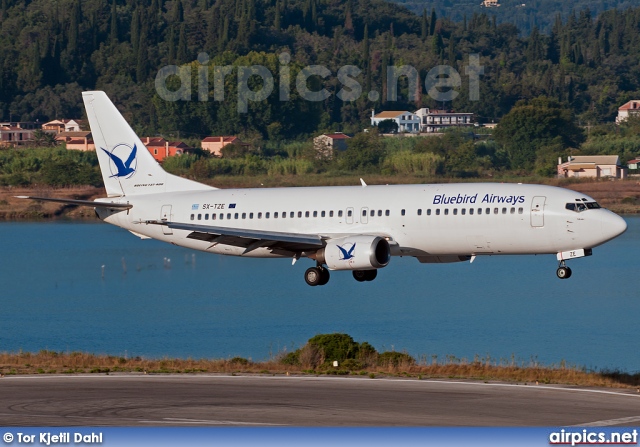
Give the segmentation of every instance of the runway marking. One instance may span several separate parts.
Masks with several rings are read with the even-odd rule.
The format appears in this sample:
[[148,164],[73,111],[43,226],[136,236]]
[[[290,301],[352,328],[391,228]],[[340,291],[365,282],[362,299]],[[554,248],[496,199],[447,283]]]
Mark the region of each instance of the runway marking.
[[158,420],[154,421],[153,420],[149,421],[146,420],[138,422],[165,423],[169,423],[198,424],[205,423],[215,425],[237,425],[260,426],[284,426],[285,424],[266,423],[252,422],[227,421],[209,420],[190,419],[184,418],[163,418],[163,420],[159,421]]
[[581,427],[604,426],[611,426],[623,424],[640,422],[640,416],[635,416],[631,417],[614,419],[598,421],[582,424],[574,425],[574,427]]

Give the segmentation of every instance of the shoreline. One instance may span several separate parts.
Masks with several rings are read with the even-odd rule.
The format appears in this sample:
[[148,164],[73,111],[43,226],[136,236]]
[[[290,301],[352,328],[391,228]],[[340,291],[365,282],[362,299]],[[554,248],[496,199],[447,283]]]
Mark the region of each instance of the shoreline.
[[[15,198],[16,195],[44,196],[88,200],[107,196],[104,188],[81,186],[59,188],[34,186],[36,187],[0,187],[0,221],[30,221],[64,219],[81,220],[95,220],[94,210],[89,207],[80,207],[49,202],[40,202]],[[541,183],[579,191],[593,197],[602,206],[618,214],[640,214],[640,180],[623,180],[575,181],[560,179],[550,179]],[[302,180],[291,175],[291,177],[264,179],[260,177],[230,177],[214,179],[213,183],[223,188],[250,187],[256,184],[268,187],[284,187],[301,186]],[[352,185],[359,184],[359,176],[348,176],[330,179],[318,176],[311,178],[305,178],[304,186],[329,185]],[[369,184],[419,183],[425,179],[400,177],[367,176]],[[441,182],[451,182],[457,179],[442,179]]]

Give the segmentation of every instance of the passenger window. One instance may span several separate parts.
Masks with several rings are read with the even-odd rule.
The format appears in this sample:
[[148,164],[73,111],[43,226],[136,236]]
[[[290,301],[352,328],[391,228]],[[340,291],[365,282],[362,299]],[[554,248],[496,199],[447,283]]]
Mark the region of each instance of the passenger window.
[[378,210],[378,214],[377,214],[380,218],[382,215],[382,210]]
[[212,220],[216,220],[216,216],[217,216],[214,212],[212,215]]
[[466,214],[466,209],[461,209],[461,214],[464,215]]
[[257,218],[260,219],[262,218],[262,212],[260,212],[257,214]]
[[470,208],[469,213],[471,215],[475,214],[474,213],[474,209],[472,208]]
[[352,210],[348,210],[347,215],[347,217],[352,217]]
[[417,215],[420,216],[422,215],[422,209],[418,209],[417,211]]
[[190,220],[192,220],[193,221],[195,216],[193,215],[195,214],[191,214],[190,216]]
[[287,213],[285,212],[282,213],[282,218],[286,218],[287,217]]
[[449,209],[447,208],[445,209],[444,210],[444,215],[448,215],[449,213]]
[[202,216],[201,214],[198,214],[198,220],[201,220]]
[[322,211],[321,213],[321,217],[323,217],[324,218],[326,214],[325,215],[325,211]]
[[518,214],[523,214],[523,208],[521,207],[519,208],[518,209]]
[[329,213],[329,217],[333,217],[334,215],[334,213],[332,209]]
[[302,213],[300,210],[298,213],[298,218],[301,218],[302,217]]
[[238,219],[239,218],[239,214],[237,213],[234,214],[234,219]]
[[338,212],[338,217],[342,217],[343,216],[343,212],[344,211],[340,210]]
[[231,213],[227,213],[227,219],[231,219]]
[[314,211],[313,214],[313,216],[315,219],[318,215],[317,211]]
[[502,208],[502,214],[507,214],[507,208]]
[[431,214],[431,209],[427,209],[426,213],[429,217]]
[[364,208],[362,211],[362,216],[365,217],[367,216],[367,212]]
[[294,218],[295,215],[294,212],[290,212],[290,218]]
[[390,210],[386,210],[385,212],[385,216],[388,216],[386,217],[390,216]]
[[209,214],[208,213],[204,215],[205,219],[205,220],[209,220]]
[[482,213],[482,208],[478,208],[477,213],[479,215],[483,214]]
[[453,211],[453,215],[457,215],[458,213],[458,212],[457,208],[454,208]]
[[436,213],[434,214],[439,215],[440,215],[440,209],[436,209]]
[[310,217],[310,212],[308,211],[305,212],[305,217],[308,218]]
[[370,213],[370,217],[374,217],[375,215],[375,210],[371,210]]
[[494,208],[494,214],[498,214],[499,213],[499,209],[498,208]]
[[242,219],[246,219],[246,213],[242,213]]
[[511,215],[512,214],[515,214],[515,208],[512,207],[510,210]]
[[[486,214],[490,214],[491,213],[491,209],[490,208],[486,208],[485,212]],[[496,209],[497,211],[497,208]]]
[[402,209],[401,211],[401,215],[404,216],[405,216],[406,212],[405,209]]
[[253,219],[254,217],[254,213],[250,213],[249,215],[249,219]]
[[224,213],[220,213],[220,220],[223,220],[224,218]]
[[266,212],[265,214],[265,218],[267,219],[270,218],[270,212]]
[[278,212],[274,212],[274,218],[278,218],[278,214],[280,214]]

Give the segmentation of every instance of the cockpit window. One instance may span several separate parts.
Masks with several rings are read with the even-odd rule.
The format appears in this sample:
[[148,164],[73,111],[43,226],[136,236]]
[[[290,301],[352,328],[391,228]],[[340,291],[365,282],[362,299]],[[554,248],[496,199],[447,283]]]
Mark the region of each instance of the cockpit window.
[[599,204],[596,202],[578,202],[576,203],[567,203],[565,207],[568,211],[569,210],[577,212],[581,212],[585,211],[589,209],[597,209],[601,208]]

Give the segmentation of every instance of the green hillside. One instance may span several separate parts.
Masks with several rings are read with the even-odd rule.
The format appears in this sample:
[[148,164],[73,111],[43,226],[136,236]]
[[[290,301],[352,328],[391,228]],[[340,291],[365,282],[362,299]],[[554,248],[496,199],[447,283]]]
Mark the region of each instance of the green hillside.
[[425,9],[429,14],[433,8],[438,16],[445,16],[450,20],[462,22],[465,17],[469,18],[476,14],[486,13],[490,16],[495,16],[498,23],[508,23],[513,24],[520,30],[523,35],[529,35],[535,26],[544,33],[550,32],[553,26],[556,15],[560,15],[566,21],[572,12],[588,9],[594,17],[605,11],[617,8],[621,10],[638,5],[637,1],[631,0],[499,0],[500,7],[493,7],[487,8],[482,6],[482,0],[394,0],[420,16]]
[[[421,89],[417,102],[405,79],[400,85],[398,102],[385,103],[386,66],[411,65],[417,69],[423,82],[429,69],[445,63],[458,69],[462,83],[458,97],[444,106],[476,113],[480,121],[499,120],[517,101],[542,96],[552,97],[575,114],[582,124],[612,121],[620,104],[640,97],[640,9],[606,11],[595,20],[585,11],[570,15],[565,22],[557,17],[548,35],[535,30],[525,39],[513,24],[498,24],[486,15],[473,15],[458,23],[429,13],[418,17],[399,5],[376,0],[350,0],[344,3],[325,0],[119,0],[108,2],[93,0],[1,0],[0,15],[0,119],[42,120],[82,116],[80,91],[101,88],[112,97],[140,133],[198,138],[210,134],[239,134],[248,139],[288,140],[304,138],[323,130],[355,131],[367,126],[372,109],[410,109],[440,106]],[[265,65],[275,77],[274,93],[261,102],[249,102],[248,113],[238,113],[237,90],[237,66]],[[155,92],[154,79],[164,65],[189,63],[193,66],[192,101],[166,102]],[[315,64],[326,66],[332,73],[325,79],[311,76],[308,85],[313,91],[325,87],[330,97],[320,102],[305,101],[296,89],[296,77],[302,67]],[[336,96],[343,87],[336,74],[340,66],[354,65],[363,71],[356,79],[364,90],[356,101],[343,101]],[[485,72],[480,79],[480,101],[471,101],[465,69],[469,53],[478,53]],[[205,50],[210,58],[208,102],[198,101],[196,56]],[[290,101],[279,100],[281,64],[277,57],[283,52],[291,53]],[[214,101],[214,66],[233,66],[224,83],[225,101]],[[372,90],[383,94],[373,102],[366,93]]]

